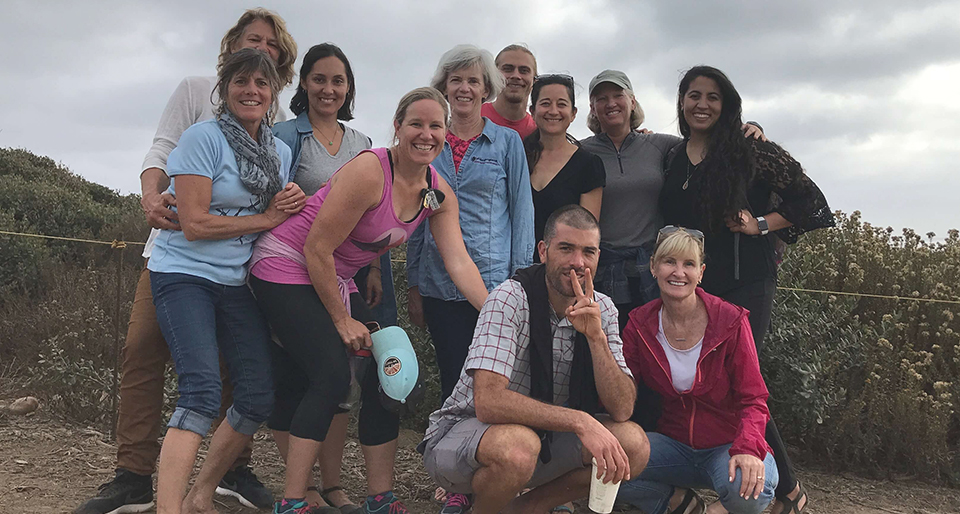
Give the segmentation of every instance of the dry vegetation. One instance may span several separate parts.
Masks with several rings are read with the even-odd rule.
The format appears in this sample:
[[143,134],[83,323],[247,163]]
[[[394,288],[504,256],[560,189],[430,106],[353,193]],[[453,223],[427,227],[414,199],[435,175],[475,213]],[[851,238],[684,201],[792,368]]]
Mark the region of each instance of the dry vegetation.
[[[838,228],[811,233],[788,250],[780,275],[780,286],[897,296],[900,300],[786,291],[778,292],[772,333],[761,359],[773,397],[770,404],[784,435],[805,462],[880,477],[914,476],[934,484],[960,484],[960,416],[953,403],[960,393],[960,304],[921,302],[912,297],[960,302],[960,237],[955,229],[939,242],[906,229],[900,234],[865,223],[856,212],[839,216]],[[107,432],[112,420],[115,326],[123,336],[140,263],[138,247],[127,247],[118,274],[117,250],[105,246],[0,236],[0,391],[8,399],[22,392],[41,397],[47,415]],[[54,162],[22,150],[0,149],[0,230],[108,240],[121,238],[140,241],[147,234],[136,196],[125,197],[76,176]],[[438,387],[427,334],[408,325],[431,383],[425,407],[404,421],[408,429],[423,429],[427,406],[435,405]],[[402,265],[394,263],[398,292],[406,291]],[[167,385],[172,399],[174,389],[172,380]],[[119,288],[119,317],[116,311]]]

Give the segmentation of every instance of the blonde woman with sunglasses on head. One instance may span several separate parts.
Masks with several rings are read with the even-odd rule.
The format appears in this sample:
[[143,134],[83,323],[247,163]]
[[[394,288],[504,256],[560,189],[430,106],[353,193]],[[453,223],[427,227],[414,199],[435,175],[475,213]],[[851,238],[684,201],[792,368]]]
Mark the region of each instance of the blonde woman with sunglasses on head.
[[[625,361],[635,377],[663,398],[663,408],[655,432],[648,432],[651,454],[646,468],[636,479],[621,485],[618,500],[641,508],[646,514],[699,514],[708,513],[760,514],[770,503],[779,478],[771,450],[763,436],[769,413],[766,403],[768,392],[761,375],[747,310],[727,302],[698,288],[705,270],[702,231],[669,226],[660,231],[650,270],[661,291],[661,297],[631,312],[623,336]],[[701,488],[717,491],[719,501],[707,508],[692,489]]]

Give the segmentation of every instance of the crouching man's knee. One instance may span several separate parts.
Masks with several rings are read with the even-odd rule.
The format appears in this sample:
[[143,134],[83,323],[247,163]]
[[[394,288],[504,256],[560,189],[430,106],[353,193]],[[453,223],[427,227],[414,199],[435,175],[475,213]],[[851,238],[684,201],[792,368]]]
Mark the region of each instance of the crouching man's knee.
[[470,493],[496,482],[498,488],[515,488],[518,493],[533,476],[540,450],[540,439],[534,431],[524,426],[507,424],[501,425],[490,425],[473,418],[468,418],[458,422],[443,433],[423,442],[420,449],[424,457],[424,466],[428,473],[438,484],[449,492]]
[[540,439],[534,431],[526,426],[510,424],[489,426],[480,442],[477,453],[477,461],[483,468],[489,468],[497,474],[498,479],[508,481],[517,485],[518,490],[529,482],[535,471],[541,447]]
[[644,430],[638,425],[631,421],[619,422],[615,422],[609,419],[600,418],[604,425],[618,440],[629,460],[630,470],[630,479],[636,478],[643,470],[646,466],[650,455],[650,445]]

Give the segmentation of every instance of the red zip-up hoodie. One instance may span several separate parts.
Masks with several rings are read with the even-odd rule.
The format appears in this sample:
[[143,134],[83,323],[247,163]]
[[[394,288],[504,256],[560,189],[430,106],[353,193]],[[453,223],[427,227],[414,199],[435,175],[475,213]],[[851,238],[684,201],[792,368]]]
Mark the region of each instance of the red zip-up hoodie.
[[771,450],[765,440],[765,427],[770,417],[766,401],[769,394],[761,374],[747,310],[697,288],[696,293],[706,307],[708,320],[693,386],[688,392],[680,393],[674,388],[666,355],[656,336],[659,330],[659,314],[663,300],[652,301],[632,311],[623,334],[623,352],[628,366],[637,380],[641,380],[663,398],[663,409],[657,428],[658,432],[695,449],[705,449],[732,443],[729,455],[750,454],[762,460]]

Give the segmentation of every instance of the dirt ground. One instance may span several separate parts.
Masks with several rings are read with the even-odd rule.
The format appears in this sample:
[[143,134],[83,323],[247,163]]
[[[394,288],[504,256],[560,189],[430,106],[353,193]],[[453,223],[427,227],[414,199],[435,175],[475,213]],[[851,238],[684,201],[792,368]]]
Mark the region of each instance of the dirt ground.
[[[42,410],[27,417],[0,416],[0,513],[58,513],[69,512],[97,491],[97,486],[113,476],[116,448],[105,435],[92,429],[65,424]],[[876,481],[820,469],[800,468],[800,476],[809,492],[811,503],[805,513],[909,514],[960,513],[960,491],[936,487],[906,479],[895,481]],[[401,434],[395,491],[405,502],[412,512],[433,514],[439,511],[439,504],[432,500],[434,487],[420,465],[420,459],[414,448],[420,438],[415,432],[405,431]],[[262,431],[256,435],[253,466],[266,485],[276,493],[282,490],[282,465],[268,432]],[[351,440],[346,447],[343,482],[352,498],[360,498],[363,481],[363,466],[358,444]],[[254,513],[231,499],[217,499],[221,513]],[[576,512],[589,513],[584,505]]]

